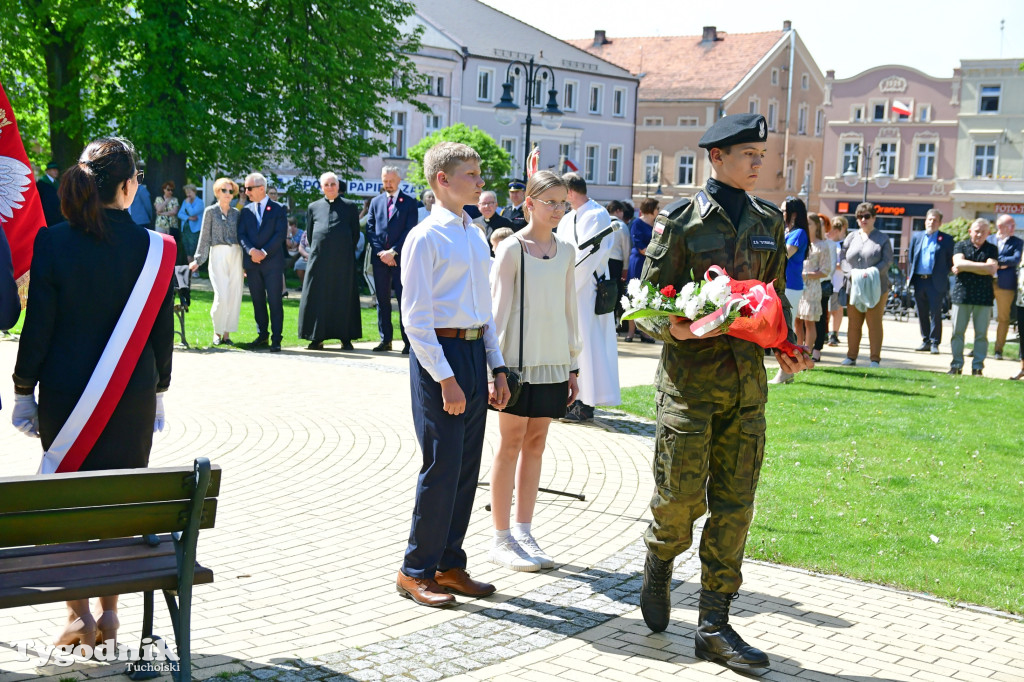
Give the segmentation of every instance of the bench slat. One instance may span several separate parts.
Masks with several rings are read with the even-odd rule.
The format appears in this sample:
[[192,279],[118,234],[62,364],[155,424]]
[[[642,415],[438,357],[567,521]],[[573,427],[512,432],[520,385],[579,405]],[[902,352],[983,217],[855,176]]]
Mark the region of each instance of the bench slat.
[[[96,539],[98,534],[106,538],[138,536],[184,530],[191,501],[175,501],[102,507],[92,507],[0,514],[0,547],[15,547],[23,545],[68,542]],[[200,529],[214,528],[217,500],[208,498],[204,502]]]
[[[64,581],[57,585],[0,588],[0,608],[8,608],[111,595],[177,588],[176,566],[172,557],[166,557],[169,564],[165,569],[146,571],[131,571],[129,575],[96,575],[85,572],[71,580]],[[193,585],[213,583],[213,571],[196,563]]]
[[[8,477],[0,479],[0,513],[45,510],[86,506],[117,505],[159,501],[189,499],[191,495],[193,467],[174,467],[169,468],[108,470],[39,476]],[[210,484],[205,496],[216,498],[219,494],[221,471],[220,466],[211,466]]]
[[140,538],[123,539],[129,541],[97,541],[73,545],[65,544],[40,546],[23,549],[46,550],[17,554],[12,550],[0,551],[0,586],[4,585],[4,574],[38,570],[46,568],[66,568],[102,561],[117,561],[132,560],[140,556],[152,556],[175,555],[174,544],[170,535],[164,535],[161,543],[153,547]]

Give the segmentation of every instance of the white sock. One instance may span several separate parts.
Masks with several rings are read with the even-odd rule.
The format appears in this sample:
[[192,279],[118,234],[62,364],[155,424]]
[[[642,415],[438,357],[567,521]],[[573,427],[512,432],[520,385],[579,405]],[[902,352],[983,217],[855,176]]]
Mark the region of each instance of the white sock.
[[505,543],[511,536],[511,529],[499,530],[495,529],[494,546],[498,547]]
[[520,537],[530,535],[531,531],[531,527],[532,523],[528,522],[529,523],[514,523],[514,536]]

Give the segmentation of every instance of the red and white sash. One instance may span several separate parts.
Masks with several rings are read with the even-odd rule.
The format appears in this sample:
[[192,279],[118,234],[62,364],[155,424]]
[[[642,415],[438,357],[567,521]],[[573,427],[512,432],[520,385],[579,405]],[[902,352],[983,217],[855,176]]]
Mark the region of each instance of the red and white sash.
[[80,399],[48,450],[43,455],[38,473],[43,474],[77,472],[107,424],[122,395],[150,333],[160,307],[165,300],[176,256],[176,246],[172,237],[148,230],[149,246],[145,262],[128,300]]

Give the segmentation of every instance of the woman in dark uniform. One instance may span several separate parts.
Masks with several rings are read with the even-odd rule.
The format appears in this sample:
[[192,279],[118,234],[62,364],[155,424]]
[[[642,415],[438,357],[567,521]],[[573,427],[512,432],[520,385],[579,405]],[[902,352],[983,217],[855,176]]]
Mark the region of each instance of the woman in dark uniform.
[[[134,198],[143,175],[137,171],[135,150],[129,141],[112,137],[89,143],[78,162],[64,174],[59,191],[62,211],[67,221],[39,231],[35,239],[29,296],[14,376],[16,403],[13,424],[28,435],[39,436],[46,452],[78,403],[120,317],[146,260],[150,241],[147,231],[132,221],[127,210]],[[147,467],[154,430],[163,428],[162,392],[169,387],[173,344],[172,291],[169,287],[144,347],[117,406],[79,470]],[[68,624],[56,644],[90,644],[117,638],[117,595],[99,598],[99,609],[91,615],[88,599],[68,602]],[[32,393],[39,383],[39,408]]]

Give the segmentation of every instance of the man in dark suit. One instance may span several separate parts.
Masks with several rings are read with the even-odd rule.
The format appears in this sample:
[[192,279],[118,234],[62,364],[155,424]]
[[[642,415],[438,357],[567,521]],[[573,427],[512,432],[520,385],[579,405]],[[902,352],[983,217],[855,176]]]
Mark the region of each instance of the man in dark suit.
[[[261,173],[254,173],[247,176],[244,183],[244,190],[250,202],[241,210],[238,223],[238,236],[243,252],[243,264],[254,309],[255,320],[258,328],[258,337],[252,342],[251,347],[266,346],[269,341],[271,352],[280,352],[281,346],[283,319],[283,295],[287,220],[285,207],[267,197],[267,180]],[[268,333],[268,303],[269,307],[269,325],[272,335]]]
[[525,184],[517,179],[509,183],[508,187],[510,204],[501,209],[500,215],[511,222],[513,231],[518,231],[527,225],[523,209],[525,201]]
[[53,226],[65,220],[61,212],[59,198],[57,192],[59,173],[59,165],[52,161],[46,167],[44,175],[36,182],[37,188],[42,206],[47,227]]
[[923,352],[928,351],[938,355],[942,332],[942,303],[949,287],[949,278],[955,242],[952,236],[939,230],[943,216],[937,209],[931,209],[926,213],[925,232],[915,232],[911,238],[908,257],[908,283],[913,285],[922,342],[916,350]]
[[[383,352],[392,350],[393,333],[391,295],[392,289],[400,309],[402,291],[400,261],[401,253],[407,234],[418,222],[419,201],[399,189],[401,181],[400,169],[394,166],[384,166],[381,171],[384,192],[371,199],[366,226],[367,242],[371,250],[374,282],[377,301],[378,327],[381,341],[372,351]],[[409,341],[400,315],[400,332],[404,343],[403,354],[409,354]]]

